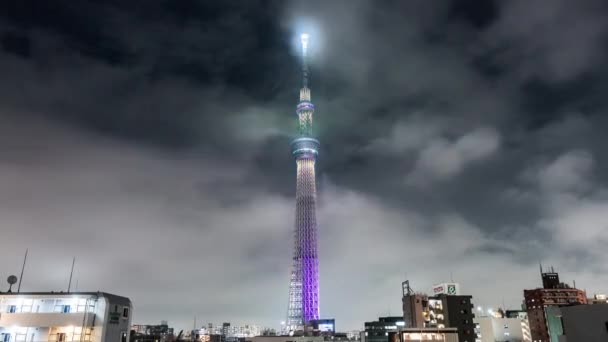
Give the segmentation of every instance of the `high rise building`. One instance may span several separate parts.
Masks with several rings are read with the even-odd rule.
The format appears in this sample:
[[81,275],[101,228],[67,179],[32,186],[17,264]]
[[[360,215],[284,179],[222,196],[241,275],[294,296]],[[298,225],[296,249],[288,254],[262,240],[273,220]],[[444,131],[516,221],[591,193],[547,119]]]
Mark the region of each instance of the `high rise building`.
[[555,306],[559,307],[582,304],[587,304],[587,300],[585,291],[579,290],[559,281],[559,276],[551,267],[551,272],[543,272],[541,266],[541,277],[543,281],[543,288],[524,290],[524,300],[529,322],[532,341],[543,342],[549,342],[550,338],[548,326],[550,322],[547,319],[547,315],[546,311],[548,307]]
[[298,135],[291,144],[292,153],[296,161],[297,172],[295,227],[294,237],[295,241],[292,270],[290,279],[289,298],[286,329],[290,331],[302,330],[310,321],[319,319],[319,291],[317,241],[315,161],[318,154],[319,141],[312,137],[312,126],[314,107],[311,101],[311,92],[308,86],[307,48],[309,37],[306,33],[301,36],[302,56],[302,66],[303,82],[296,111],[298,118]]

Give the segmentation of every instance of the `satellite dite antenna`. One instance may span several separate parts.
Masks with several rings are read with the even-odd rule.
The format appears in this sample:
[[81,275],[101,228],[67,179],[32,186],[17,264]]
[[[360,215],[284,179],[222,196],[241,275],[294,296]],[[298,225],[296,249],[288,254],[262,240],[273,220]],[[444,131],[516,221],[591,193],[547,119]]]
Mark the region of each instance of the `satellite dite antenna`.
[[11,293],[12,291],[12,287],[18,280],[17,276],[13,275],[11,275],[7,278],[7,283],[8,281],[9,285],[8,293]]

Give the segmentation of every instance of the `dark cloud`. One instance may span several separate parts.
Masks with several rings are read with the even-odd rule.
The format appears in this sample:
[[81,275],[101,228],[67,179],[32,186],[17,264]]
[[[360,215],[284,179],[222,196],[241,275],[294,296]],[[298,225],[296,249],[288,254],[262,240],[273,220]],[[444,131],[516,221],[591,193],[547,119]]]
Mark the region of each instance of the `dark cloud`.
[[363,321],[400,310],[399,283],[406,277],[421,291],[453,275],[480,305],[499,305],[498,291],[510,307],[519,307],[523,288],[537,286],[537,261],[551,263],[591,293],[605,291],[602,265],[606,210],[605,95],[607,87],[605,5],[599,1],[538,3],[489,1],[480,7],[469,1],[435,2],[307,1],[280,2],[128,1],[48,2],[22,1],[4,4],[0,16],[0,151],[0,206],[5,246],[0,264],[4,273],[18,273],[22,251],[29,246],[32,257],[23,288],[27,290],[57,290],[65,287],[71,257],[77,255],[77,275],[80,289],[102,289],[132,297],[138,323],[165,319],[187,328],[194,314],[204,321],[246,321],[275,326],[285,315],[291,249],[295,168],[289,154],[289,141],[295,130],[294,106],[300,81],[292,37],[302,29],[312,32],[311,55],[315,129],[323,145],[318,163],[322,314],[337,317],[340,329],[360,328]]

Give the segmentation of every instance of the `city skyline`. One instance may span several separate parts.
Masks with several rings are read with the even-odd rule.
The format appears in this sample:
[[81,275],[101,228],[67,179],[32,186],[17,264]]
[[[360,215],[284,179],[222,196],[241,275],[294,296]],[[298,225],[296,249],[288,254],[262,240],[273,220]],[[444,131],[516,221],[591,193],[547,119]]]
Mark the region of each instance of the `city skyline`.
[[284,321],[293,245],[296,167],[289,148],[296,131],[293,107],[300,85],[299,33],[311,33],[310,64],[314,72],[315,136],[321,142],[317,166],[321,316],[335,318],[337,330],[351,330],[376,317],[401,313],[400,283],[408,278],[415,290],[428,291],[433,284],[454,280],[479,306],[517,308],[523,300],[523,289],[539,287],[538,264],[555,266],[564,281],[594,294],[608,292],[604,232],[608,221],[606,128],[608,103],[604,95],[608,86],[606,5],[601,1],[535,3],[487,1],[478,6],[471,1],[427,2],[318,1],[210,2],[192,0],[175,2],[69,1],[37,2],[26,0],[4,5],[0,13],[0,220],[3,248],[0,252],[0,290],[8,290],[5,277],[20,273],[24,252],[30,249],[21,291],[66,291],[73,257],[77,257],[72,285],[83,291],[103,291],[124,295],[133,301],[133,323],[151,324],[166,320],[177,328],[190,328],[195,315],[202,321],[250,322],[274,328]]

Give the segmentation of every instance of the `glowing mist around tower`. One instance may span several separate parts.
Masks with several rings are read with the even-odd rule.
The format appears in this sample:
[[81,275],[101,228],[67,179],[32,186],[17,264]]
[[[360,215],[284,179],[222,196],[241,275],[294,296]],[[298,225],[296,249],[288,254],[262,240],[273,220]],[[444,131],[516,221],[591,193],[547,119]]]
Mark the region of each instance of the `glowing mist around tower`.
[[288,331],[301,330],[309,321],[319,319],[319,282],[317,242],[316,199],[316,187],[315,164],[320,142],[312,137],[312,129],[314,106],[311,101],[311,93],[308,83],[309,72],[307,62],[308,34],[301,34],[302,58],[302,72],[303,80],[296,112],[298,117],[298,137],[291,142],[292,153],[296,161],[297,171],[296,204],[294,238],[295,242],[289,292],[289,301],[286,326]]

